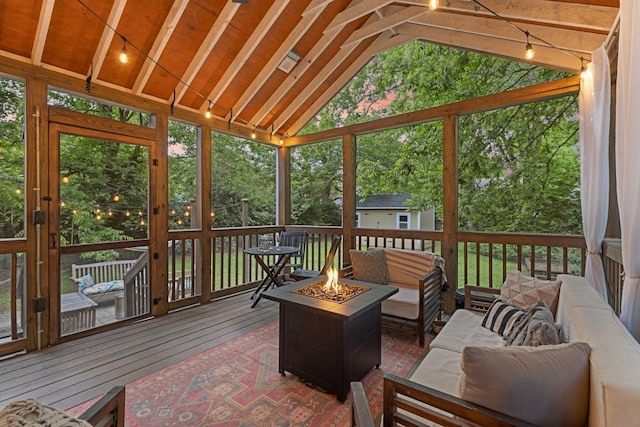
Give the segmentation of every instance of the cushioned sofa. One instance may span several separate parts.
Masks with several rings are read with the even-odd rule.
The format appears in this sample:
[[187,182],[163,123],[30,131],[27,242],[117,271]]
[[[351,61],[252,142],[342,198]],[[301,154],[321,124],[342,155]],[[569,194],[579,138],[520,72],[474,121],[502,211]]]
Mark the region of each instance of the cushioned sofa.
[[424,346],[426,333],[440,313],[441,303],[440,297],[442,289],[446,282],[446,277],[444,271],[444,259],[434,253],[422,251],[386,248],[371,248],[366,251],[350,250],[351,264],[340,271],[342,277],[373,283],[394,286],[400,290],[383,302],[381,306],[382,318],[382,326],[412,333],[418,336],[420,345]]
[[[637,425],[640,415],[640,346],[624,327],[610,307],[585,278],[568,275],[558,275],[560,285],[554,315],[561,345],[505,346],[505,336],[491,330],[491,321],[483,326],[483,320],[492,318],[489,313],[475,310],[495,304],[490,299],[500,297],[500,290],[466,288],[466,309],[457,310],[437,336],[431,341],[429,353],[407,379],[387,374],[384,380],[383,425],[407,425],[406,420],[419,420],[427,424],[467,425],[467,421],[484,425],[559,425],[620,426]],[[498,330],[497,324],[507,325],[508,321],[494,313],[493,329]],[[354,408],[354,413],[361,414],[367,408]],[[354,396],[354,402],[362,402],[362,396]],[[363,393],[355,387],[356,393]]]

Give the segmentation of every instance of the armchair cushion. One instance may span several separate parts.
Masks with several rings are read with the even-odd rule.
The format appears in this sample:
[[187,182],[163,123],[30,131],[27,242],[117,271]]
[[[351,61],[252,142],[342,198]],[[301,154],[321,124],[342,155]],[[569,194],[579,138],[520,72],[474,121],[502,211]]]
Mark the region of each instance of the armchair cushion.
[[384,249],[372,249],[365,251],[360,251],[351,249],[349,253],[351,260],[353,271],[353,279],[360,281],[384,285],[389,281],[389,277],[386,262]]
[[589,360],[590,346],[582,341],[568,344],[534,347],[466,347],[463,351],[461,365],[463,373],[460,381],[459,396],[463,399],[537,425],[552,426],[586,426],[589,407]]

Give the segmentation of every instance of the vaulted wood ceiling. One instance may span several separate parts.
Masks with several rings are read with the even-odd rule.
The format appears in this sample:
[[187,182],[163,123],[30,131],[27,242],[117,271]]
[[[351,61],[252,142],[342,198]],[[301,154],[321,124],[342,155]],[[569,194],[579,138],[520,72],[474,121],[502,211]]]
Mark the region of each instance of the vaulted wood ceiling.
[[[553,69],[578,72],[581,65],[579,57],[590,58],[590,53],[605,41],[618,13],[619,0],[479,0],[439,0],[439,9],[432,11],[427,6],[428,0],[398,1],[376,0],[250,0],[246,3],[222,0],[1,0],[0,5],[0,55],[82,79],[92,76],[92,85],[101,85],[204,114],[210,106],[213,116],[249,127],[294,136],[375,54],[413,40],[437,43],[522,61],[526,39],[521,29],[529,32],[536,54],[532,62]],[[288,72],[278,67],[290,52],[299,58]],[[125,42],[129,58],[127,65],[117,60]]]

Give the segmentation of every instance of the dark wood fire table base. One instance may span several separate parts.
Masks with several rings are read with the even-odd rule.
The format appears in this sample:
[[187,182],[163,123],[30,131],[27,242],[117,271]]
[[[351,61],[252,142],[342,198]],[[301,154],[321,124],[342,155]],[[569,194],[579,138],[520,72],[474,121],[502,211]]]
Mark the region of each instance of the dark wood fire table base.
[[372,369],[381,365],[381,303],[399,290],[394,287],[341,279],[340,282],[369,288],[368,290],[342,303],[325,300],[294,292],[295,290],[326,279],[326,275],[308,279],[264,292],[263,297],[280,303],[279,346],[279,373],[289,372],[331,393],[336,393],[338,401],[345,402],[351,381],[360,381]]

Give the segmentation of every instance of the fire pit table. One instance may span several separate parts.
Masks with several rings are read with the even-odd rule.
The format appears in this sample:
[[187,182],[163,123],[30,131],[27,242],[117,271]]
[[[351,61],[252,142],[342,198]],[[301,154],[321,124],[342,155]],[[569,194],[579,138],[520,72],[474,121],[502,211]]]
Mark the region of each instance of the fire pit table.
[[[360,381],[374,367],[379,367],[381,360],[381,302],[399,291],[396,287],[380,285],[339,278],[338,284],[347,287],[346,292],[334,291],[323,297],[318,290],[319,286],[327,281],[327,276],[318,276],[264,292],[263,297],[280,303],[279,320],[279,371],[283,376],[286,371],[296,375],[331,393],[336,393],[338,401],[345,402],[351,381]],[[340,292],[346,295],[340,297]]]

